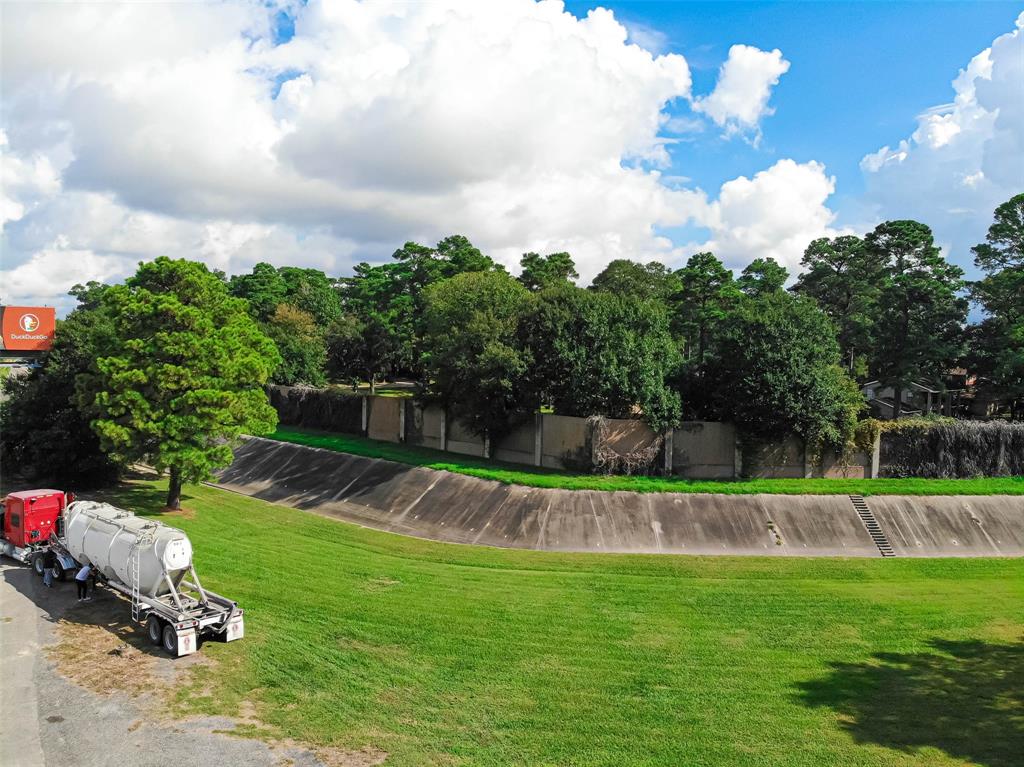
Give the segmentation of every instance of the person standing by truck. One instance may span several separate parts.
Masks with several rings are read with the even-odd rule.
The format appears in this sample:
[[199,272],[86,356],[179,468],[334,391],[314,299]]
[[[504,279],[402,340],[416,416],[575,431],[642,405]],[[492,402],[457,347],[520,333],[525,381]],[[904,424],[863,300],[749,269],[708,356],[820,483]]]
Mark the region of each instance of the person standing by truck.
[[89,578],[91,571],[91,566],[86,563],[78,572],[75,577],[78,596],[78,601],[90,601],[91,597],[88,596],[89,590]]
[[43,566],[44,584],[47,588],[51,588],[54,575],[54,569],[57,565],[57,558],[52,549],[47,548],[43,555]]

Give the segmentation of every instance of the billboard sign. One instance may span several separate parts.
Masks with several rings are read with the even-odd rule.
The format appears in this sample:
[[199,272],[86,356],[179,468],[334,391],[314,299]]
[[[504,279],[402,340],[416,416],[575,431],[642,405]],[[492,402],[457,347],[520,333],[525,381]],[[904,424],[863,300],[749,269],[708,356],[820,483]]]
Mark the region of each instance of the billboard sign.
[[36,352],[47,351],[52,348],[55,326],[55,309],[51,307],[35,307],[5,306],[0,308],[2,331],[2,351]]

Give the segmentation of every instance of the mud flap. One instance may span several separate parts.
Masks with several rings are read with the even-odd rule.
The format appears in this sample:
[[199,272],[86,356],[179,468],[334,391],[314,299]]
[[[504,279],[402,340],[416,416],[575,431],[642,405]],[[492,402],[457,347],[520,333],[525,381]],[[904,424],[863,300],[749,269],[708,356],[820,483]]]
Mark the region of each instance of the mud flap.
[[225,642],[233,641],[244,637],[244,624],[242,615],[237,615],[231,619],[223,633],[223,637]]
[[194,628],[180,629],[176,631],[177,639],[177,657],[193,654],[197,651],[197,637],[195,629]]

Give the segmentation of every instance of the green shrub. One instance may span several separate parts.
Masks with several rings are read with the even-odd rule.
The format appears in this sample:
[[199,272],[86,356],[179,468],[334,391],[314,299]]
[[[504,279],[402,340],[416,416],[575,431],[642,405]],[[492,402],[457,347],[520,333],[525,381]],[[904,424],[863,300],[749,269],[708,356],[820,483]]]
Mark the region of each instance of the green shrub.
[[280,424],[307,427],[354,434],[359,434],[362,430],[362,396],[341,391],[303,387],[267,386],[267,392],[271,404],[277,411]]
[[954,421],[950,419],[937,420],[910,419],[883,425],[881,441],[881,475],[891,477],[954,478],[1013,476],[1024,475],[1024,423]]

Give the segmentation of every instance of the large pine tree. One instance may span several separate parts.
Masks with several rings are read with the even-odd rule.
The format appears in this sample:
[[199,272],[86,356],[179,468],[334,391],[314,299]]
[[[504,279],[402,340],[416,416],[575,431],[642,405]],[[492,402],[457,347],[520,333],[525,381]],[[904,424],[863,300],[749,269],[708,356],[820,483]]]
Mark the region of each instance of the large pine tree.
[[213,470],[231,462],[233,444],[242,433],[263,434],[274,430],[277,418],[262,389],[280,360],[273,342],[261,332],[243,300],[229,296],[225,283],[200,263],[163,257],[143,264],[127,283],[104,290],[101,302],[113,321],[114,333],[96,360],[96,373],[80,380],[80,401],[93,417],[92,425],[106,451],[119,462],[145,461],[160,471],[170,470],[167,507],[179,508],[182,482],[205,480]]
[[883,383],[894,388],[894,418],[901,415],[903,391],[917,379],[926,379],[936,384],[963,352],[963,327],[968,307],[967,300],[960,295],[964,288],[963,270],[945,260],[936,246],[930,228],[916,220],[885,221],[866,237],[866,246],[885,268],[886,279],[879,293],[872,370]]

